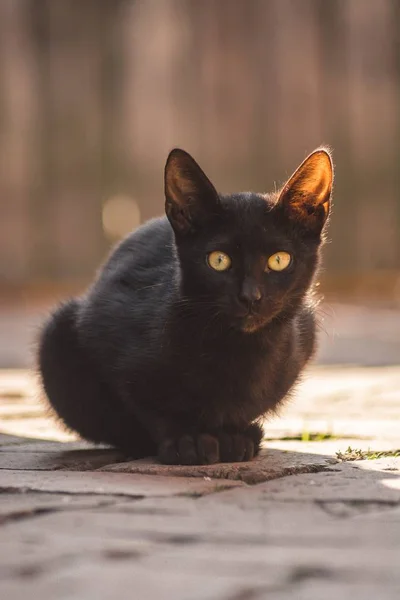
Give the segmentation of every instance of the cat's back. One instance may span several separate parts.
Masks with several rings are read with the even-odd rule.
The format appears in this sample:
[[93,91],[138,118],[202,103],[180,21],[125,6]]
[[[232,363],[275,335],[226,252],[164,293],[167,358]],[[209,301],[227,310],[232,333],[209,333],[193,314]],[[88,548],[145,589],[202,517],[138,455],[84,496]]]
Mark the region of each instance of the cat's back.
[[101,269],[95,282],[81,301],[79,313],[80,328],[91,336],[94,330],[105,333],[107,337],[120,337],[127,332],[148,336],[155,332],[165,320],[166,314],[179,286],[179,272],[172,228],[166,218],[157,218],[148,222],[130,234],[117,246]]
[[146,289],[149,285],[161,284],[175,278],[178,269],[175,248],[173,231],[168,221],[164,216],[149,221],[127,236],[112,252],[108,259],[99,272],[97,279],[92,287],[90,295],[99,293],[110,292],[110,288],[131,294]]
[[140,271],[152,268],[167,266],[175,262],[175,253],[174,236],[173,231],[166,217],[159,217],[149,221],[127,236],[113,251],[103,268],[102,273],[106,275],[110,275],[115,271],[122,272],[126,269],[133,274],[139,275]]

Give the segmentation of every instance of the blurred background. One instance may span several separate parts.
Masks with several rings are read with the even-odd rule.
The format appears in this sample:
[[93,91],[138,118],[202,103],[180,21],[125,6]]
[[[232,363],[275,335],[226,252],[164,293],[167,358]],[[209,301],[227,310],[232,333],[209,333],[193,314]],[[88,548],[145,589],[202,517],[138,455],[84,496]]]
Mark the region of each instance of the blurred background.
[[60,298],[83,290],[114,243],[131,229],[163,211],[163,167],[168,151],[178,145],[193,154],[221,192],[244,190],[268,191],[284,182],[310,151],[324,142],[333,148],[336,167],[335,202],[321,283],[326,299],[322,312],[320,363],[393,364],[400,361],[400,3],[396,0],[79,0],[0,0],[0,367],[25,367],[31,364],[30,350],[37,326],[50,306]]

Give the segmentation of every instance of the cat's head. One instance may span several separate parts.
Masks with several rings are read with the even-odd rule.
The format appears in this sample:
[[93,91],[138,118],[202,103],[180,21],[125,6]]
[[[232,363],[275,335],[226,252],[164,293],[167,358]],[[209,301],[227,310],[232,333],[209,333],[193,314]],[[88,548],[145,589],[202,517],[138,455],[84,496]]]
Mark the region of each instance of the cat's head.
[[183,291],[184,295],[204,305],[231,325],[248,333],[255,332],[281,313],[290,312],[297,306],[308,290],[318,267],[320,247],[329,213],[333,178],[333,166],[329,151],[325,148],[319,148],[309,155],[289,179],[280,191],[269,194],[245,193],[220,195],[194,159],[183,150],[175,149],[169,154],[165,169],[166,214],[174,230],[178,254],[181,266]]

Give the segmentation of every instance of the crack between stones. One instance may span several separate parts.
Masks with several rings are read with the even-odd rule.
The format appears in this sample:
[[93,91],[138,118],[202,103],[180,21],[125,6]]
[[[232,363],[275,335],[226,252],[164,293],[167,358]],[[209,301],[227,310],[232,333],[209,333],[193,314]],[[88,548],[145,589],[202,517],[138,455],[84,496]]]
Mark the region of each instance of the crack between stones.
[[62,509],[52,508],[37,508],[33,509],[30,509],[12,512],[8,514],[2,515],[0,517],[0,526],[2,526],[13,522],[17,522],[29,519],[33,519],[40,516],[49,514],[57,512],[61,512]]
[[394,500],[365,500],[361,499],[353,500],[314,500],[314,504],[318,506],[324,513],[331,517],[342,518],[349,518],[370,512],[379,512],[396,508],[400,506],[400,501]]
[[[228,472],[225,479],[232,481],[241,481],[247,485],[251,486],[296,475],[316,473],[327,472],[337,472],[339,469],[335,469],[328,465],[314,464],[309,465],[290,467],[285,467],[280,473],[268,474],[268,472],[239,472],[234,474],[237,476],[232,476],[230,477]],[[211,481],[218,482],[219,478],[211,477]],[[226,491],[223,489],[216,489],[215,492]],[[223,488],[223,484],[221,484],[221,488]],[[228,486],[225,487],[232,489]]]
[[[108,500],[101,501],[94,505],[82,506],[83,505],[71,506],[57,506],[30,508],[18,511],[14,511],[0,516],[0,526],[21,521],[29,520],[50,514],[65,512],[73,513],[74,512],[86,511],[99,509],[107,507],[108,508],[114,506],[119,498],[119,496],[114,496],[113,500],[107,501]],[[140,498],[129,497],[133,502]],[[48,494],[45,492],[36,492],[39,494]],[[61,493],[62,496],[69,495],[67,494]],[[59,493],[54,493],[55,496],[61,494]],[[84,494],[86,498],[88,495]]]
[[[0,495],[4,493],[21,494],[31,493],[64,496],[82,496],[87,497],[108,496],[111,498],[126,498],[134,500],[141,500],[147,497],[144,495],[135,495],[121,492],[117,492],[109,494],[105,492],[93,492],[62,490],[46,490],[38,489],[35,487],[25,486],[21,487],[7,486],[0,486]],[[156,496],[162,498],[169,496],[160,496]]]

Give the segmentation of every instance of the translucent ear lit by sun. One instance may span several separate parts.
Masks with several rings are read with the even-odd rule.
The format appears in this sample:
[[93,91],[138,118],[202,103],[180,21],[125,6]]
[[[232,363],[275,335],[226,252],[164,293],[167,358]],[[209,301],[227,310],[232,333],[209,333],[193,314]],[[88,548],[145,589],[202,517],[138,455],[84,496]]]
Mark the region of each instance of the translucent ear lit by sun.
[[290,254],[284,251],[282,251],[274,254],[269,257],[267,262],[267,266],[266,270],[278,271],[282,271],[286,269],[291,263],[292,258]]
[[323,204],[328,200],[331,191],[333,176],[332,164],[330,156],[326,150],[317,150],[306,159],[293,176],[291,185],[298,189],[299,192],[311,198],[315,204]]
[[322,226],[329,214],[331,196],[333,181],[333,165],[329,150],[325,148],[319,148],[308,156],[289,179],[283,188],[280,194],[279,201],[286,209],[290,217],[316,228],[318,223]]

